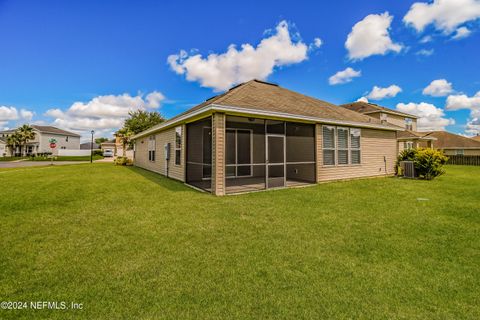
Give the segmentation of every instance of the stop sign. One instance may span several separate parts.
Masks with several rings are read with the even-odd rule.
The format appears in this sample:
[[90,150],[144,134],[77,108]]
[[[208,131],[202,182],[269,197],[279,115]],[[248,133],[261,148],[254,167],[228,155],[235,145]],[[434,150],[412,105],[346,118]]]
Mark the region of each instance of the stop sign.
[[54,143],[50,143],[50,148],[53,148],[51,149],[56,148],[56,144]]

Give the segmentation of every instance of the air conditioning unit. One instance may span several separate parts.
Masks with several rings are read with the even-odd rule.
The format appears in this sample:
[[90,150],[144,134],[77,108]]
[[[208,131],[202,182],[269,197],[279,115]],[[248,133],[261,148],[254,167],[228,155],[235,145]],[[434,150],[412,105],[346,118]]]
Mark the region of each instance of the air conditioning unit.
[[415,168],[414,165],[413,161],[401,161],[400,164],[403,174],[404,177],[409,178],[415,178],[416,176]]

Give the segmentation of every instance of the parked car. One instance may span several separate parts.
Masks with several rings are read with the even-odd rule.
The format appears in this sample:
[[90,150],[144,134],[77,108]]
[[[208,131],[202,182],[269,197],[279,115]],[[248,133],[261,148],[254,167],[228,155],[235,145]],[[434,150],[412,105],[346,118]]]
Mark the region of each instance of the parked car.
[[105,151],[104,149],[103,156],[106,157],[113,157],[114,155],[113,151],[108,149],[106,149]]

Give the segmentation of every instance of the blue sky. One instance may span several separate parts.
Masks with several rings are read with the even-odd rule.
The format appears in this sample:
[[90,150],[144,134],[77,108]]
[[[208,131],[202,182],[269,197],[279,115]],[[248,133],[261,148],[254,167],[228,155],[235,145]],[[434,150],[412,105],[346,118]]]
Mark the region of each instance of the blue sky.
[[[98,136],[111,134],[122,121],[129,109],[136,108],[159,111],[166,117],[170,117],[216,94],[229,86],[252,77],[261,78],[302,93],[337,104],[351,102],[363,97],[374,103],[415,113],[423,118],[423,129],[444,129],[457,133],[473,135],[480,129],[480,22],[480,0],[394,1],[348,1],[338,0],[330,4],[320,1],[247,1],[230,3],[223,1],[77,1],[0,1],[0,128],[10,128],[25,122],[51,124],[83,133],[95,129]],[[330,77],[346,69],[344,76]],[[237,48],[225,54],[232,43]],[[241,48],[242,44],[250,44],[249,49]]]

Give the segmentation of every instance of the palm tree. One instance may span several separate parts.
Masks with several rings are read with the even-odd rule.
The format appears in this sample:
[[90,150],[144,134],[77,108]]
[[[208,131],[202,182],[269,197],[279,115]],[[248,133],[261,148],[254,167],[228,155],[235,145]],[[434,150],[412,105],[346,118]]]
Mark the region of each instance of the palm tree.
[[19,127],[16,131],[20,136],[20,137],[22,145],[23,143],[25,156],[27,155],[27,145],[28,141],[33,140],[35,137],[35,132],[34,132],[32,127],[27,124],[22,125],[24,126]]
[[126,148],[130,143],[131,137],[133,134],[132,132],[125,128],[121,128],[115,135],[118,137],[119,137],[123,147],[123,157],[126,157]]
[[21,145],[21,139],[20,135],[16,132],[11,135],[7,137],[7,147],[9,147],[11,151],[11,156],[15,156],[16,147],[20,145]]

